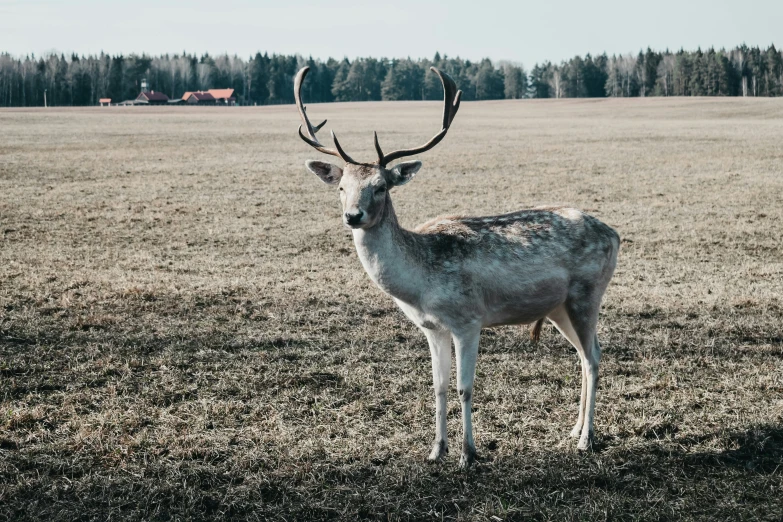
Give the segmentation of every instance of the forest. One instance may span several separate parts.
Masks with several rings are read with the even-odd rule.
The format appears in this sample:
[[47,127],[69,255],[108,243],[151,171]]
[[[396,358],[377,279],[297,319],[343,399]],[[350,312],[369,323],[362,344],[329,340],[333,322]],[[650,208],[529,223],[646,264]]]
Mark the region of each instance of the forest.
[[464,93],[463,100],[483,100],[537,98],[681,96],[783,96],[783,53],[772,45],[766,49],[742,45],[730,50],[656,51],[650,49],[634,54],[619,55],[577,56],[557,64],[546,62],[526,70],[519,64],[509,62],[473,61],[437,54],[431,59],[380,59],[372,58],[313,60],[296,55],[260,54],[244,59],[235,55],[197,56],[188,54],[152,56],[142,54],[85,56],[56,54],[18,57],[5,53],[0,54],[0,107],[44,106],[44,92],[49,106],[95,106],[100,98],[111,98],[114,103],[134,98],[140,93],[141,79],[146,79],[151,89],[178,99],[184,92],[220,88],[233,88],[239,105],[293,104],[293,77],[301,66],[310,65],[311,72],[304,87],[304,98],[310,102],[390,100],[432,100],[441,98],[441,87],[437,76],[426,73],[431,65],[450,73]]

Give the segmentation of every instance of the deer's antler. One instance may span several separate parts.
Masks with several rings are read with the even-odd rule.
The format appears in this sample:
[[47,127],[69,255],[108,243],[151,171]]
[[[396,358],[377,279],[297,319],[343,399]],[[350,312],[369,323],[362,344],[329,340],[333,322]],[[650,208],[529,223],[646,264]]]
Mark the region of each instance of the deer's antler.
[[431,149],[439,143],[445,136],[459,108],[462,91],[457,89],[455,82],[450,76],[434,67],[429,68],[440,77],[444,90],[444,108],[443,113],[442,128],[435,136],[422,146],[416,148],[399,150],[394,151],[388,154],[384,154],[381,148],[378,140],[377,133],[374,133],[374,141],[376,150],[378,154],[378,164],[385,167],[389,163],[394,160],[404,157],[419,154]]
[[[388,154],[384,154],[379,143],[377,133],[374,133],[374,142],[378,157],[377,164],[384,167],[394,160],[404,157],[422,153],[434,147],[444,138],[459,108],[462,91],[457,89],[455,82],[449,75],[431,66],[431,70],[437,74],[441,80],[444,90],[444,106],[442,124],[442,128],[435,136],[422,146],[410,149],[397,150]],[[311,124],[307,116],[306,111],[301,99],[301,85],[310,67],[303,67],[297,74],[294,86],[295,98],[302,122],[299,128],[299,135],[305,142],[321,152],[339,157],[347,163],[362,164],[354,160],[343,150],[334,132],[331,133],[336,149],[325,148],[318,140],[316,134],[326,122],[325,120],[315,127]],[[303,126],[308,134],[303,134]]]
[[[334,132],[331,133],[336,149],[330,149],[323,146],[317,139],[316,134],[323,126],[327,122],[325,120],[315,127],[311,124],[306,113],[306,109],[301,100],[301,88],[303,81],[309,70],[309,67],[305,66],[298,73],[295,80],[294,89],[295,98],[297,106],[302,122],[299,128],[299,134],[302,140],[321,152],[327,154],[339,157],[347,163],[358,164],[341,147]],[[306,129],[307,135],[303,134],[303,127]]]

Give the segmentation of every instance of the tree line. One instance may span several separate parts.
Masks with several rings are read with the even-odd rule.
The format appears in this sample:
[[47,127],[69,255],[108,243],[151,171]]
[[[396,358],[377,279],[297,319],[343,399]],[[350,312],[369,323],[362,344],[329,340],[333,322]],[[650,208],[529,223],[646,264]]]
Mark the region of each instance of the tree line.
[[141,79],[146,79],[151,89],[178,99],[184,92],[217,88],[233,88],[239,105],[293,104],[293,78],[299,68],[308,64],[312,69],[303,88],[303,98],[309,102],[393,100],[435,100],[443,97],[438,77],[427,72],[432,65],[449,73],[463,92],[463,100],[539,98],[669,96],[783,96],[783,54],[772,45],[766,49],[742,45],[731,50],[655,51],[648,49],[637,54],[575,57],[557,64],[546,62],[527,71],[518,64],[488,60],[473,61],[437,54],[431,59],[388,59],[364,58],[321,61],[295,56],[258,54],[246,60],[237,56],[145,55],[112,56],[102,53],[96,56],[58,55],[15,57],[7,53],[0,54],[0,106],[43,106],[45,90],[48,104],[54,106],[74,106],[97,105],[99,98],[111,98],[114,103],[135,98],[141,90]]

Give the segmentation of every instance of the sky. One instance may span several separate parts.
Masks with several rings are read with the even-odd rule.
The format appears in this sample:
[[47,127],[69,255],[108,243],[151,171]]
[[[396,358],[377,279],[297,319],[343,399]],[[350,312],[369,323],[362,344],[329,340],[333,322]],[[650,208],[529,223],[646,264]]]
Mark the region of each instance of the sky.
[[659,0],[655,2],[582,0],[496,1],[489,0],[451,1],[406,0],[379,2],[342,0],[273,2],[241,0],[140,0],[117,2],[110,0],[0,0],[0,51],[17,56],[55,52],[86,54],[183,53],[236,54],[245,58],[259,52],[305,55],[317,58],[396,57],[432,57],[435,52],[477,61],[484,57],[521,63],[527,67],[547,60],[555,62],[588,53],[626,54],[650,47],[657,50],[733,47],[742,43],[754,46],[783,45],[783,1],[774,0]]

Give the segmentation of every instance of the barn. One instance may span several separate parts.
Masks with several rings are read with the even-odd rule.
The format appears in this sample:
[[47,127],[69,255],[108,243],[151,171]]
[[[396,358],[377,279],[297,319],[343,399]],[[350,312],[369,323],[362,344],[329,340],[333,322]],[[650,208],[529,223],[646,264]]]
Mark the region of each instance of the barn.
[[169,100],[168,96],[160,92],[152,91],[142,91],[135,100],[139,101],[146,102],[152,105],[156,105],[167,104],[168,100]]
[[231,106],[236,105],[236,98],[234,95],[234,89],[210,89],[206,91],[189,91],[184,93],[182,97],[183,102],[193,105],[227,105]]
[[182,100],[186,103],[192,105],[215,105],[216,101],[214,97],[208,92],[200,92],[187,92],[183,95]]
[[234,89],[228,88],[226,89],[209,89],[208,91],[215,99],[217,104],[234,106],[236,103],[236,98],[234,95]]

